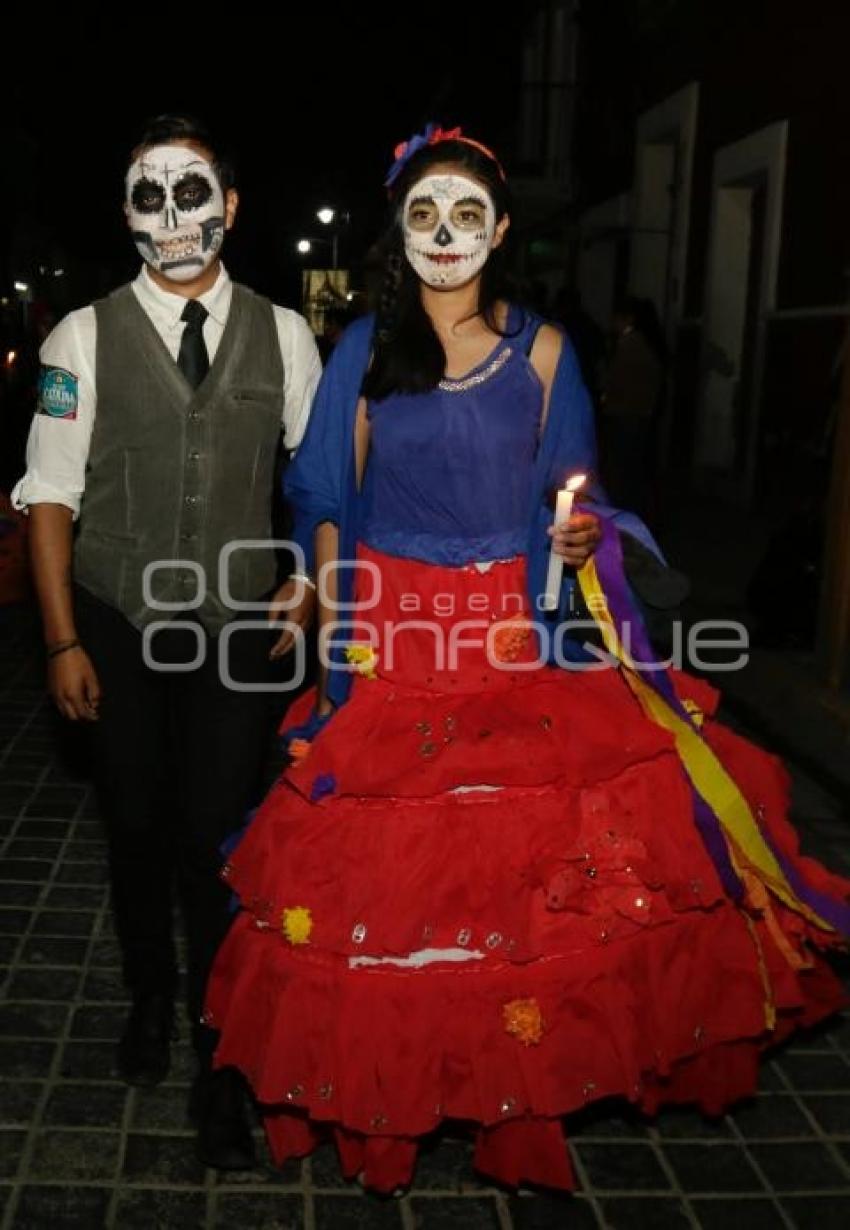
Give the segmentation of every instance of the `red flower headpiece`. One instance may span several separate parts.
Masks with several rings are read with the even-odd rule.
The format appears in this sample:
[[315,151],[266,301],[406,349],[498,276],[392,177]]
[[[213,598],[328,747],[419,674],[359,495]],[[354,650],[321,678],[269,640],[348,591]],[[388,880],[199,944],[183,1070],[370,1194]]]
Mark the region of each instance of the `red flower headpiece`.
[[437,124],[429,123],[421,134],[416,134],[404,142],[399,143],[395,148],[394,153],[395,160],[387,175],[384,185],[390,189],[413,154],[426,147],[447,141],[459,141],[476,149],[495,163],[501,178],[505,180],[505,174],[498,160],[492,151],[481,143],[464,136],[460,127],[444,130]]

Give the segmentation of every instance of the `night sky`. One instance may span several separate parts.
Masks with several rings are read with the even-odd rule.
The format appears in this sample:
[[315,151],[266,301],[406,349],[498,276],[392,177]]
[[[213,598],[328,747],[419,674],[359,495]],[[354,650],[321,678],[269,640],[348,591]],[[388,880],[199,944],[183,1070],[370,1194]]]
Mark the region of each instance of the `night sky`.
[[72,270],[65,294],[86,298],[132,275],[139,261],[125,231],[121,209],[126,157],[145,118],[167,110],[199,115],[235,156],[242,202],[237,228],[225,247],[225,259],[234,276],[286,303],[297,300],[300,264],[293,247],[299,235],[322,233],[314,211],[327,202],[351,213],[351,224],[343,238],[341,264],[357,260],[380,231],[386,210],[382,183],[395,144],[434,118],[503,148],[516,114],[520,27],[531,6],[523,5],[514,17],[475,5],[462,13],[437,6],[313,4],[295,15],[292,6],[237,6],[207,19],[202,6],[120,8],[122,30],[100,12],[88,29],[83,18],[63,29],[45,14],[42,27],[17,31],[17,54],[2,77],[7,185],[3,195],[4,233],[13,236],[4,281],[21,275],[14,265],[36,245],[59,253]]

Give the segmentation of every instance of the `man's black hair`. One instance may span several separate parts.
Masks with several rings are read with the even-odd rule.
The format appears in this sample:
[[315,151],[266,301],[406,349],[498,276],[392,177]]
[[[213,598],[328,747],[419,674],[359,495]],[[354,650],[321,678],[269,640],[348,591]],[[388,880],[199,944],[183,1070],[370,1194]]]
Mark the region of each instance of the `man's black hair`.
[[212,160],[222,187],[225,192],[235,184],[235,172],[233,162],[229,155],[214,137],[207,125],[194,116],[180,113],[164,113],[147,120],[132,148],[131,161],[140,149],[179,140],[192,141],[204,147],[212,156]]

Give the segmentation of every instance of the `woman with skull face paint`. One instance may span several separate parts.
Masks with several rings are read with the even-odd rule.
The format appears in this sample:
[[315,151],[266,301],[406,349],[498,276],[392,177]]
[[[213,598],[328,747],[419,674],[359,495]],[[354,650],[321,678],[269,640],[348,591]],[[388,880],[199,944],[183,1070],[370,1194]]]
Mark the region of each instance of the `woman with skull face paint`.
[[[349,329],[329,363],[287,487],[296,508],[296,535],[313,565],[328,565],[319,606],[330,657],[317,693],[304,698],[288,732],[292,761],[232,853],[224,874],[243,906],[214,966],[206,1007],[221,1037],[216,1060],[242,1068],[266,1108],[268,1137],[278,1160],[306,1153],[327,1134],[335,1139],[346,1175],[385,1192],[409,1183],[419,1141],[449,1118],[475,1125],[475,1167],[503,1183],[574,1184],[561,1118],[597,1099],[620,1095],[650,1113],[663,1102],[695,1102],[712,1115],[753,1089],[762,1048],[841,1006],[844,995],[820,953],[850,929],[849,884],[799,855],[785,816],[787,784],[780,765],[714,722],[714,689],[671,669],[635,667],[650,652],[623,572],[621,543],[655,547],[640,521],[606,506],[600,487],[590,484],[594,505],[553,530],[547,493],[569,474],[594,469],[592,415],[569,341],[555,330],[497,297],[495,259],[509,223],[506,190],[495,156],[460,134],[431,129],[399,149],[390,179],[395,217],[386,245],[386,283],[380,311]],[[607,661],[556,631],[569,619],[577,583],[611,651]],[[568,565],[557,612],[540,614],[551,543]]]

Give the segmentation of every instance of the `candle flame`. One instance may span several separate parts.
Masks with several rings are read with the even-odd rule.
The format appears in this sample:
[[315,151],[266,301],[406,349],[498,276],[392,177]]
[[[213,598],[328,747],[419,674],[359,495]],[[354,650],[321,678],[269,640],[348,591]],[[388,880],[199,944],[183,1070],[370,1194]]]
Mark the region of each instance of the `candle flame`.
[[565,485],[565,490],[570,491],[576,491],[587,481],[587,474],[576,474],[567,481]]

